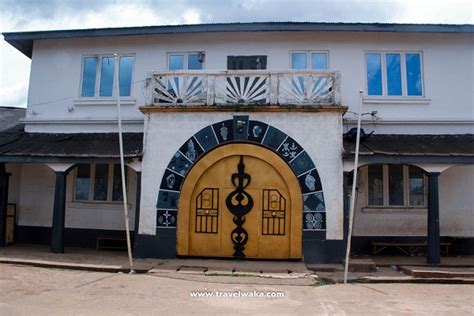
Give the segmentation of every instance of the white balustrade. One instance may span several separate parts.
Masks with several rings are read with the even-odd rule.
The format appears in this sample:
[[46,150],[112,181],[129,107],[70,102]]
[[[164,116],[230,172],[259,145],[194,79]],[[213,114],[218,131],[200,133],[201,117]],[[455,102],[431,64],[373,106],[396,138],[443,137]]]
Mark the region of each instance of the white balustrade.
[[151,85],[153,100],[152,104],[157,106],[170,105],[229,105],[233,104],[254,105],[275,105],[320,106],[335,106],[340,105],[340,78],[339,73],[332,71],[277,71],[255,70],[238,70],[234,71],[183,71],[155,72],[151,74],[152,83]]

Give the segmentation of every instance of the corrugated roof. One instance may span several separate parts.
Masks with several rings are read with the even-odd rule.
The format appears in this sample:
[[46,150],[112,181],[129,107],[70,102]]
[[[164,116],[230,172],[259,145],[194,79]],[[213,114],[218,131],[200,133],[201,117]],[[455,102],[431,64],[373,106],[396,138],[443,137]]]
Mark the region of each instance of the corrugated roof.
[[[6,157],[81,158],[99,158],[114,159],[119,158],[118,133],[72,133],[64,134],[42,133],[27,133],[23,131],[23,126],[19,125],[14,128],[0,132],[0,161],[2,156]],[[428,157],[474,157],[474,134],[454,135],[393,135],[373,135],[360,144],[360,155],[367,157],[374,156],[397,157],[409,156]],[[123,133],[125,158],[141,157],[143,149],[143,133]],[[344,137],[344,156],[349,157],[355,153],[355,143]]]
[[474,25],[470,24],[406,24],[384,23],[328,23],[306,22],[255,22],[251,23],[221,23],[209,24],[175,25],[132,27],[63,30],[23,32],[7,32],[3,33],[5,40],[24,54],[31,58],[32,54],[33,42],[37,40],[88,37],[149,35],[160,34],[193,33],[214,32],[267,32],[290,31],[310,31],[333,32],[405,32],[428,33],[470,33],[474,32]]
[[[391,134],[389,135],[373,135],[361,143],[359,152],[361,156],[373,156],[377,155],[384,156],[420,156],[443,157],[474,157],[474,134],[452,135],[401,135]],[[355,154],[355,142],[351,141],[345,137],[344,140],[344,151],[345,155],[351,155]]]
[[[25,133],[20,125],[12,129],[0,133],[0,156],[30,157],[83,158],[119,158],[119,146],[117,133],[77,133],[65,134],[43,133]],[[143,145],[143,133],[123,133],[124,155],[127,158],[141,157]]]

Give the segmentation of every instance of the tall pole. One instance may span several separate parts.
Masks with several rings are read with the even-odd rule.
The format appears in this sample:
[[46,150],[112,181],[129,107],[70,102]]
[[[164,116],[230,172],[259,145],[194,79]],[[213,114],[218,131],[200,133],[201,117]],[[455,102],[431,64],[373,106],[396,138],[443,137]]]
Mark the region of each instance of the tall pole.
[[129,225],[128,205],[127,196],[126,184],[125,169],[123,149],[122,127],[121,116],[120,91],[119,76],[119,59],[118,54],[114,53],[115,63],[115,69],[114,74],[116,86],[117,99],[118,121],[119,144],[120,160],[121,172],[122,190],[123,198],[124,216],[126,233],[127,247],[130,269],[130,273],[134,273],[131,243]]
[[356,189],[358,170],[359,149],[360,141],[361,120],[362,114],[362,102],[363,90],[359,90],[359,102],[358,106],[357,123],[357,127],[355,155],[354,163],[353,178],[350,207],[349,218],[349,228],[347,240],[346,255],[345,259],[344,280],[344,284],[348,283],[347,282],[348,274],[349,260],[351,248],[351,242],[353,227],[354,218],[354,214],[356,195]]

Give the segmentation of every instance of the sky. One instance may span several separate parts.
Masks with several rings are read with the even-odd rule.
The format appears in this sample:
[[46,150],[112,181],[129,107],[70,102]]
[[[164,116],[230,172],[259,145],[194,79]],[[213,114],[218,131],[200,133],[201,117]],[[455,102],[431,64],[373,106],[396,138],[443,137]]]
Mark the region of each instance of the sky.
[[[297,21],[322,22],[357,22],[474,24],[474,0],[286,0],[120,0],[0,0],[0,32],[9,32],[112,27],[234,22]],[[0,43],[0,106],[26,107],[27,95],[29,79],[30,60],[2,39]]]

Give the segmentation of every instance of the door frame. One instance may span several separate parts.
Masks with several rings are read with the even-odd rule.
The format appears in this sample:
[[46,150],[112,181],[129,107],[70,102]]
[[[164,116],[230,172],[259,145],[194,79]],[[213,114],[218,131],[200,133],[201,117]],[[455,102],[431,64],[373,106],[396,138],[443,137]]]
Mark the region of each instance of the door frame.
[[188,173],[184,180],[179,201],[177,221],[177,254],[181,256],[185,256],[189,255],[189,211],[191,208],[191,197],[193,193],[195,185],[207,169],[211,167],[218,161],[226,158],[230,156],[248,156],[260,159],[272,165],[286,181],[289,190],[291,202],[290,235],[290,259],[300,259],[302,256],[302,227],[303,205],[301,189],[297,178],[291,168],[279,155],[272,151],[259,145],[247,143],[230,143],[219,147],[209,152],[196,162]]

